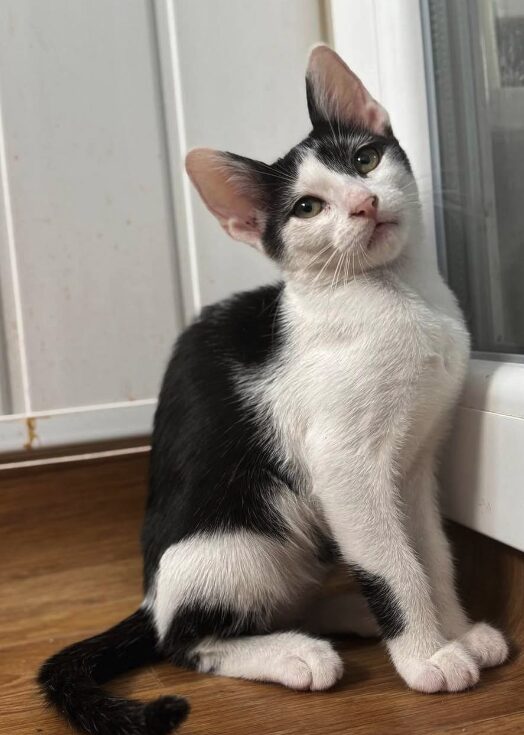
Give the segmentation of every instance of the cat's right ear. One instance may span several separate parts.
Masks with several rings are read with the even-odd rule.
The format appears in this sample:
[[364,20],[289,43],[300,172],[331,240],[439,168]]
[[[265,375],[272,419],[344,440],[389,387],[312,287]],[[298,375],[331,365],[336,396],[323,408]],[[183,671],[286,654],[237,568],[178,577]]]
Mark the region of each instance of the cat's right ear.
[[263,190],[260,181],[260,172],[264,164],[229,153],[203,148],[190,150],[186,157],[186,171],[207,207],[215,216],[226,232],[233,238],[247,243],[258,249],[262,249],[262,240],[266,219]]
[[314,126],[323,123],[339,122],[349,124],[355,123],[368,128],[377,134],[384,135],[390,128],[389,118],[386,111],[370,94],[356,74],[350,70],[339,55],[326,45],[321,44],[314,47],[310,54],[306,76],[306,86],[308,107],[311,121]]

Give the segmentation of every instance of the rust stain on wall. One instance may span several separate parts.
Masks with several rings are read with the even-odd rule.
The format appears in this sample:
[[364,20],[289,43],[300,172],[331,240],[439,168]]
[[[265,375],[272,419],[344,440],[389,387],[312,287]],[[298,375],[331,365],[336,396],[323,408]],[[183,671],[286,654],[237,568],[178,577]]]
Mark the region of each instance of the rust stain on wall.
[[36,427],[36,417],[29,417],[25,419],[27,436],[27,440],[24,444],[24,447],[26,450],[30,450],[34,448],[34,443],[39,439]]

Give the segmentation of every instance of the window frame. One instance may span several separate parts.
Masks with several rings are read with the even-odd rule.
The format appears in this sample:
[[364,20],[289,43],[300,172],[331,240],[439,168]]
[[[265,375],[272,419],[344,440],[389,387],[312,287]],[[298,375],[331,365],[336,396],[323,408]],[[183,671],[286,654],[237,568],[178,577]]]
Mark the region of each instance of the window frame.
[[[327,0],[326,12],[331,43],[389,111],[397,137],[407,150],[419,185],[424,182],[422,199],[428,246],[436,259],[442,272],[446,275],[446,257],[437,244],[444,242],[443,212],[433,206],[435,192],[440,190],[438,136],[431,50],[429,46],[429,9],[426,0],[405,0],[401,3],[393,3],[389,0]],[[524,364],[517,361],[519,357],[473,352],[470,367],[451,436],[446,449],[441,473],[443,509],[449,518],[524,551],[524,495],[520,490],[524,467],[524,452],[518,450],[524,444]]]

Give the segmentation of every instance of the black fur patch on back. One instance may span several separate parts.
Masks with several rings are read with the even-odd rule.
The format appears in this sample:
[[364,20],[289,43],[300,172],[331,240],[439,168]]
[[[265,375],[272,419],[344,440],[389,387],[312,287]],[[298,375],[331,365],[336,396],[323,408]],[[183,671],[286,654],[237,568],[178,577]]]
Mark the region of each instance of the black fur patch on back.
[[283,285],[277,284],[237,295],[228,300],[204,309],[200,318],[182,334],[177,343],[165,376],[155,417],[150,465],[150,490],[142,539],[145,558],[145,583],[147,589],[163,552],[175,542],[195,533],[242,529],[283,537],[287,529],[285,521],[275,513],[271,500],[286,485],[291,486],[291,479],[277,462],[277,453],[268,444],[267,433],[254,409],[242,395],[238,378],[249,379],[249,369],[256,370],[277,357],[283,340],[279,306]]
[[367,599],[370,607],[382,631],[384,638],[391,639],[401,634],[405,628],[405,621],[402,611],[393,591],[386,581],[379,575],[372,574],[358,567],[354,567],[353,570],[360,584],[362,591]]

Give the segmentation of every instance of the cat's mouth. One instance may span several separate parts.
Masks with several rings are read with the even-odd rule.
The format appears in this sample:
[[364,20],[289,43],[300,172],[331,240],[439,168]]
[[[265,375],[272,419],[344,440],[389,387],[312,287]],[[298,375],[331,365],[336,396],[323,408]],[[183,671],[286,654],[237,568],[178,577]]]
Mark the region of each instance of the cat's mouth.
[[381,221],[377,222],[372,233],[367,245],[367,250],[371,249],[380,242],[391,233],[398,224],[398,222],[394,220],[390,220],[386,221]]

